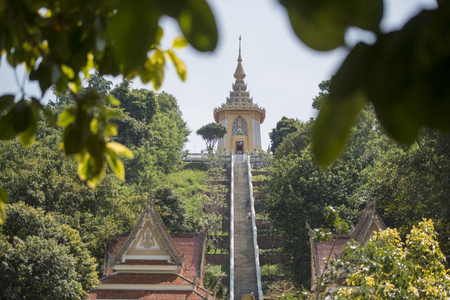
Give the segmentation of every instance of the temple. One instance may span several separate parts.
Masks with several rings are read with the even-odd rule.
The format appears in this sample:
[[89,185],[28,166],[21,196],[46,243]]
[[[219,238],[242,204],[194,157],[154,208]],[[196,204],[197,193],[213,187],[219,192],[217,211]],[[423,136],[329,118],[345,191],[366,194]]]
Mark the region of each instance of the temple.
[[109,300],[116,299],[160,299],[183,300],[210,299],[214,297],[203,286],[202,281],[206,238],[204,234],[169,234],[164,225],[158,211],[153,202],[150,201],[131,233],[118,236],[108,247],[104,267],[103,276],[100,280],[98,287],[89,293],[88,298]]
[[261,149],[261,141],[260,124],[264,123],[265,115],[265,109],[253,103],[253,98],[250,98],[250,94],[244,81],[246,75],[242,66],[241,47],[241,38],[239,38],[239,49],[238,64],[234,76],[236,80],[232,87],[233,89],[227,98],[225,103],[214,109],[214,116],[215,122],[222,124],[227,129],[227,133],[218,142],[218,148],[226,149],[227,151],[237,153],[242,153]]

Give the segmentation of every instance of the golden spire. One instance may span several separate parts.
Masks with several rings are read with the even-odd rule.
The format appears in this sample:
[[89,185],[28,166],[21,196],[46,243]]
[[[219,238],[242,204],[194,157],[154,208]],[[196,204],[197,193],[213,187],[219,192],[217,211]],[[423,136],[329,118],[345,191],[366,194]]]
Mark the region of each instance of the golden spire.
[[241,61],[242,63],[241,52],[241,35],[239,38],[239,53],[238,60],[237,58],[238,63],[234,76],[237,80],[243,80],[246,76]]

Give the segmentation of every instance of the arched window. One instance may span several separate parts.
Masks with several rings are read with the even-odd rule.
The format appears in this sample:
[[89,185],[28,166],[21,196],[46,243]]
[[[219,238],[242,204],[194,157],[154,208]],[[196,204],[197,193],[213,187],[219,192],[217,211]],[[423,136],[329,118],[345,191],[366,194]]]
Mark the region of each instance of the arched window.
[[247,136],[248,134],[247,125],[245,121],[242,117],[238,116],[240,117],[236,118],[232,125],[232,135],[240,135]]

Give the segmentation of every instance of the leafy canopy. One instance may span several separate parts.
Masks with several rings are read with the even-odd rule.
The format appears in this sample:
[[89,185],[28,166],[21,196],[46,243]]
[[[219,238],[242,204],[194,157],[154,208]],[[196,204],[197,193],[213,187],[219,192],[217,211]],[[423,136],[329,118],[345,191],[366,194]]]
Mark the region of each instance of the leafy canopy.
[[224,136],[227,132],[226,128],[221,124],[213,122],[203,126],[199,129],[198,129],[196,133],[202,137],[205,141],[208,152],[211,152],[218,140]]
[[273,130],[269,133],[269,136],[271,140],[271,149],[272,153],[275,153],[275,151],[281,143],[286,136],[293,132],[297,131],[301,123],[297,120],[283,116],[281,120],[277,122],[276,128],[271,129]]
[[0,287],[3,293],[2,299],[36,298],[43,299],[80,299],[97,284],[96,264],[87,248],[87,244],[83,243],[78,232],[67,225],[59,222],[49,214],[45,214],[42,209],[35,209],[20,202],[8,206],[7,214],[9,218],[0,232]]

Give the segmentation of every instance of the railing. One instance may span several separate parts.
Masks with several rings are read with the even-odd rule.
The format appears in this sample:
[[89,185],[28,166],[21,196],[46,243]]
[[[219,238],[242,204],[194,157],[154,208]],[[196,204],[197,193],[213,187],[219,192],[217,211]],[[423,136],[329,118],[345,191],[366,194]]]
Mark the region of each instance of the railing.
[[188,162],[199,162],[206,161],[208,158],[208,154],[206,153],[189,153],[184,156],[183,161]]
[[256,216],[254,205],[253,188],[251,170],[251,159],[249,154],[246,154],[248,177],[249,182],[250,200],[252,220],[253,235],[253,239],[255,259],[256,273],[257,278],[258,294],[258,299],[263,300],[263,296],[261,278],[261,270],[259,260],[259,249],[257,241],[257,237]]
[[234,154],[231,154],[231,168],[230,191],[230,300],[234,300],[234,158]]

